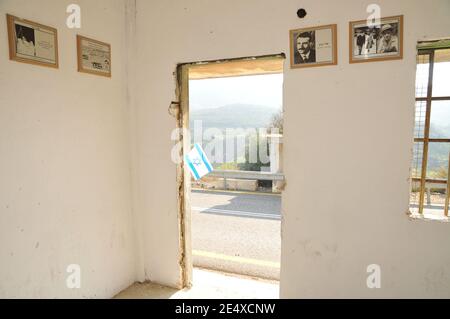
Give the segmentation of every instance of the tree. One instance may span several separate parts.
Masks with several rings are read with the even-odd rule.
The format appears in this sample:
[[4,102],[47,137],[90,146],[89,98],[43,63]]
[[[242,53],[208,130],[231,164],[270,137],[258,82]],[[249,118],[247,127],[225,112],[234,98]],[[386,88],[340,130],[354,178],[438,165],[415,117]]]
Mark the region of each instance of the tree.
[[280,111],[274,114],[271,119],[268,130],[270,131],[270,129],[274,128],[279,130],[279,134],[283,134],[283,113],[281,109]]

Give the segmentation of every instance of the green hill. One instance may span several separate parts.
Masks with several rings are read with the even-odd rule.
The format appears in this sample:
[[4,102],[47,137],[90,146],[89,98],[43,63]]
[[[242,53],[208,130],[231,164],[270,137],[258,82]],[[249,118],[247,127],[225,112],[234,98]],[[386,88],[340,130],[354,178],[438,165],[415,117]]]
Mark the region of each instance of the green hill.
[[241,104],[233,104],[215,108],[192,110],[190,112],[190,127],[193,128],[194,121],[198,120],[202,120],[203,129],[208,128],[217,128],[223,130],[227,128],[267,128],[270,124],[272,118],[274,114],[278,113],[280,109],[268,106]]

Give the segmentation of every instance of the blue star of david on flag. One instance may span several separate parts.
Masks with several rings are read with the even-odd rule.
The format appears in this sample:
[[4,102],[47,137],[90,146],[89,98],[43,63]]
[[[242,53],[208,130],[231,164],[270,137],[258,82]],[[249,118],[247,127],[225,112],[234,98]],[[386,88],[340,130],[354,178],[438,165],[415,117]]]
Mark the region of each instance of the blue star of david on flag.
[[199,180],[199,179],[213,171],[212,165],[210,163],[205,153],[201,147],[197,142],[193,148],[185,157],[185,161],[195,180]]

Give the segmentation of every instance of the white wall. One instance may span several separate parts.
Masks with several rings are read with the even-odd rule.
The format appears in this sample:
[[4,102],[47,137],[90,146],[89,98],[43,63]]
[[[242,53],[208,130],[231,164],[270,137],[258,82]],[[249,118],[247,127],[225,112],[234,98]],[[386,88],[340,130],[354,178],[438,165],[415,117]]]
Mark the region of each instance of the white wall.
[[[380,1],[383,16],[405,14],[405,55],[404,60],[348,65],[348,21],[366,18],[365,8],[372,0],[321,1],[217,0],[137,0],[136,24],[126,22],[125,3],[132,4],[133,0],[76,1],[82,6],[82,34],[111,43],[113,55],[113,79],[76,73],[76,31],[65,27],[66,6],[74,1],[46,0],[0,0],[0,44],[0,84],[0,297],[110,297],[137,279],[148,279],[176,287],[180,279],[177,219],[175,167],[169,156],[173,143],[169,138],[175,123],[166,110],[170,101],[175,99],[173,73],[177,63],[204,60],[289,52],[288,30],[305,26],[338,23],[339,66],[292,70],[285,61],[285,152],[284,167],[288,186],[283,196],[283,227],[281,297],[450,297],[450,255],[446,246],[450,239],[447,223],[409,221],[405,214],[408,204],[408,179],[414,116],[415,43],[421,39],[450,36],[450,3],[446,0],[419,1],[415,0]],[[9,61],[6,30],[6,12],[59,28],[60,70]],[[78,263],[82,268],[82,290],[68,290],[65,285],[67,264]],[[382,268],[382,290],[368,290],[365,285],[367,264],[378,263]],[[299,20],[295,14],[300,5],[308,9],[307,19]],[[134,44],[138,50],[126,50]]]
[[[137,0],[137,84],[136,89],[137,151],[135,163],[139,178],[136,182],[137,198],[136,206],[143,229],[143,258],[146,278],[169,285],[176,285],[179,280],[175,166],[170,159],[170,133],[176,124],[166,111],[170,101],[175,98],[173,72],[177,63],[204,60],[289,52],[288,31],[294,28],[334,23],[338,24],[339,66],[292,70],[285,61],[285,156],[284,165],[288,187],[283,195],[283,226],[281,291],[283,297],[450,297],[450,255],[447,245],[450,239],[449,224],[409,221],[405,214],[408,208],[408,183],[414,113],[415,43],[421,39],[450,36],[450,2],[446,0],[417,0],[377,1],[381,6],[383,16],[405,14],[405,51],[404,60],[348,65],[348,21],[367,18],[366,7],[372,0],[321,1],[217,0],[161,0],[149,1]],[[374,262],[382,267],[382,290],[366,289],[366,266]],[[295,16],[300,4],[309,12],[307,18],[301,21]]]
[[[128,114],[127,110],[125,0],[70,1],[50,0],[0,0],[0,222],[0,297],[111,297],[135,281],[135,240],[132,226]],[[7,44],[6,13],[58,28],[60,65],[59,70],[9,61]],[[113,79],[78,73],[76,63],[76,33],[111,43],[113,62]],[[67,4],[80,3],[82,10],[82,30],[69,30],[65,25]],[[70,264],[80,264],[82,272],[82,288],[73,290],[66,289],[66,267]]]

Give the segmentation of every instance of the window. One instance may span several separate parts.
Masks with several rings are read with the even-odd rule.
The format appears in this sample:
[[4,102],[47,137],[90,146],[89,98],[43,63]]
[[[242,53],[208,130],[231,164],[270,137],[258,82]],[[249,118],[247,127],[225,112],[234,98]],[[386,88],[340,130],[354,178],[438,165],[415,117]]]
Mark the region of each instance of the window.
[[417,59],[416,90],[416,107],[413,154],[413,160],[411,174],[411,180],[410,211],[413,216],[420,216],[431,219],[445,219],[449,217],[449,168],[450,146],[450,40],[443,40],[430,43],[419,43],[419,47]]

